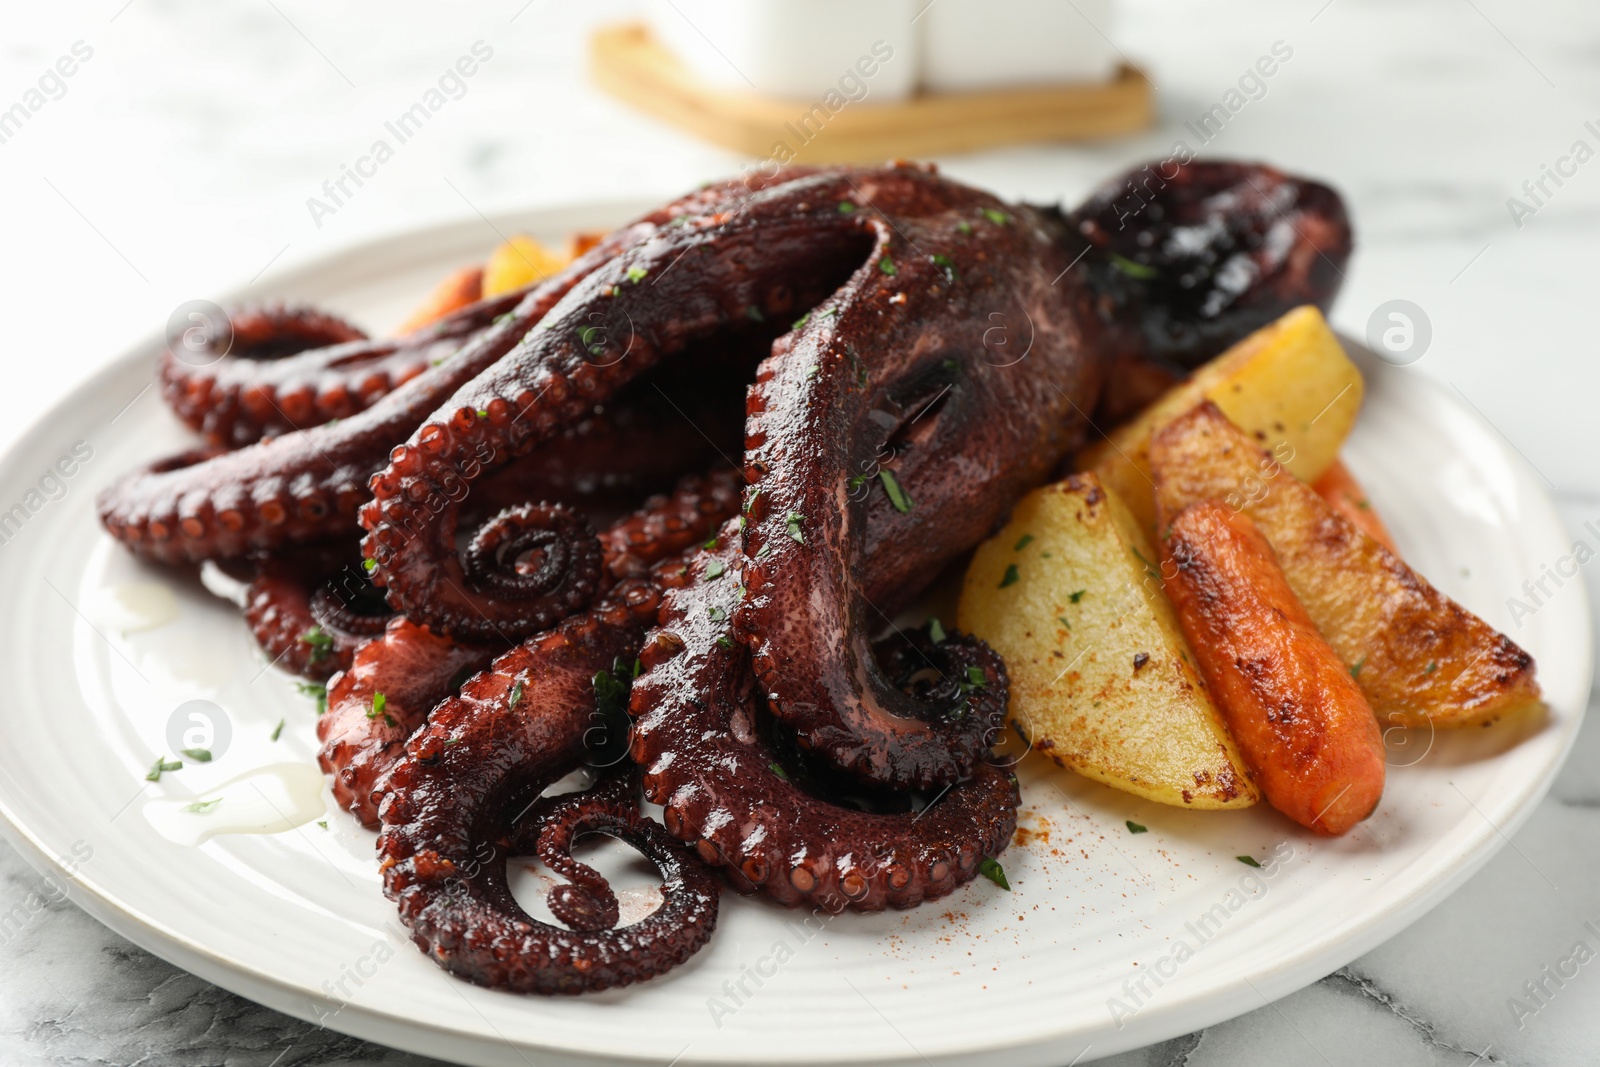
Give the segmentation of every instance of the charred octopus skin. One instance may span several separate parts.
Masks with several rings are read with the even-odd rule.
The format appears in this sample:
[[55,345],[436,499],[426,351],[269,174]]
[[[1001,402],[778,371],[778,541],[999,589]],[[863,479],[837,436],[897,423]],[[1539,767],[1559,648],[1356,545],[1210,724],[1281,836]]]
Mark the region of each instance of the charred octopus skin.
[[[1006,667],[992,650],[966,635],[892,631],[890,619],[1080,445],[1097,402],[1141,367],[1191,366],[1295,305],[1331,300],[1351,246],[1343,208],[1333,191],[1261,166],[1189,162],[1134,170],[1072,213],[1009,205],[920,167],[793,169],[704,188],[618,230],[556,277],[395,340],[368,340],[346,324],[298,310],[244,313],[237,352],[163,370],[167,398],[212,443],[129,475],[98,500],[105,528],[142,558],[173,563],[246,558],[257,568],[255,625],[270,650],[309,620],[346,628],[320,734],[338,800],[379,832],[383,882],[418,944],[442,967],[476,982],[527,992],[572,993],[641,981],[681,963],[710,937],[717,909],[714,875],[782,905],[869,911],[913,906],[956,890],[1010,843],[1019,802],[1017,783],[989,754],[1007,706]],[[600,832],[631,842],[661,870],[663,907],[622,928],[614,893],[570,852],[577,835]],[[361,644],[383,617],[366,600],[359,618],[317,598],[325,561],[355,558],[396,614]],[[548,897],[557,925],[533,920],[509,894],[506,860],[532,853],[566,881]],[[665,499],[638,501],[720,454],[737,469]],[[617,770],[582,795],[540,796],[573,768],[598,762]],[[634,774],[664,811],[665,829],[638,814]],[[596,760],[596,737],[617,742],[623,706],[633,725],[625,747]]]

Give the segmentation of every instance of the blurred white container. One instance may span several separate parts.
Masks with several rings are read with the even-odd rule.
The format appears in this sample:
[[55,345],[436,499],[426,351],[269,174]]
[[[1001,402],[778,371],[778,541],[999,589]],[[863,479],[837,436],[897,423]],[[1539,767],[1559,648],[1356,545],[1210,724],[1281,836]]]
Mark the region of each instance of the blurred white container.
[[931,92],[952,93],[1034,84],[1104,82],[1113,79],[1122,59],[1105,35],[1109,34],[1114,0],[936,0],[916,21],[922,36],[921,87]]
[[763,95],[816,102],[832,90],[853,101],[891,102],[904,99],[915,90],[920,70],[918,25],[912,24],[921,0],[652,0],[646,12],[656,37],[709,83],[730,89],[753,90]]

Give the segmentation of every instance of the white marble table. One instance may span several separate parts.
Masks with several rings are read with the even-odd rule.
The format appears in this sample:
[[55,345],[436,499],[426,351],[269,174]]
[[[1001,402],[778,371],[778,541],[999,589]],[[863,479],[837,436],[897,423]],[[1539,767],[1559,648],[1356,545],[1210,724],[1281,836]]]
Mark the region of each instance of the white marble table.
[[[9,5],[0,15],[0,108],[9,107],[77,42],[91,51],[59,93],[0,145],[6,338],[0,394],[0,440],[179,304],[378,231],[482,211],[603,196],[669,195],[743,162],[630,114],[583,86],[581,41],[589,21],[628,13],[632,4],[493,0],[465,12],[421,1],[99,0],[62,5]],[[1176,4],[1140,0],[1106,33],[1153,77],[1161,92],[1162,128],[1140,138],[1086,148],[1029,148],[945,161],[950,172],[1017,197],[1072,199],[1120,165],[1200,141],[1187,126],[1220,100],[1247,67],[1281,40],[1294,55],[1203,149],[1209,153],[1265,158],[1337,183],[1352,203],[1361,241],[1335,321],[1358,334],[1377,305],[1398,297],[1420,304],[1433,323],[1433,348],[1413,370],[1451,382],[1551,483],[1573,528],[1600,516],[1600,482],[1591,430],[1600,377],[1592,336],[1594,252],[1600,233],[1600,161],[1590,161],[1534,202],[1520,190],[1584,139],[1600,150],[1600,59],[1600,9],[1574,0],[1266,0]],[[1584,937],[1579,916],[1600,920],[1600,722],[1594,723],[1531,823],[1460,892],[1396,939],[1308,989],[1221,1026],[1110,1061],[1122,1065],[1590,1063],[1600,1039],[1600,981],[1585,967],[1519,1027],[1507,1002]],[[341,1037],[250,1004],[146,955],[64,901],[0,936],[0,1063],[21,1064],[261,1065],[421,1062],[413,1057]],[[346,204],[317,221],[305,203],[363,151],[387,120],[478,39],[495,50],[468,88]],[[0,845],[0,913],[42,888],[38,875]],[[1538,210],[1517,222],[1506,203],[1514,194]]]

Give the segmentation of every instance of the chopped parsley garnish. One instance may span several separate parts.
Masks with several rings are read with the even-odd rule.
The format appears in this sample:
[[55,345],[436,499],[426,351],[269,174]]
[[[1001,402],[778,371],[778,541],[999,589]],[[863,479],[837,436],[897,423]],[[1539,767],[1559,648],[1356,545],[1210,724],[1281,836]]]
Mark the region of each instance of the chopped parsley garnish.
[[216,808],[221,803],[223,798],[220,797],[210,800],[195,801],[185,806],[182,810],[192,813],[207,814]]
[[970,235],[972,231],[972,228],[970,224],[964,220],[962,220],[957,222],[957,230],[964,235]]
[[1071,626],[1064,616],[1058,616],[1057,621],[1066,629],[1071,630]]
[[978,865],[979,872],[995,884],[1005,890],[1010,891],[1010,887],[1004,871],[999,862],[994,857],[984,857]]
[[373,559],[364,559],[362,565],[366,573],[371,574],[376,570],[377,565],[377,561]]
[[370,720],[375,720],[381,716],[392,722],[385,713],[386,701],[386,695],[381,691],[375,691],[373,695],[369,709],[366,713],[366,717]]
[[629,268],[626,274],[626,279],[630,282],[636,284],[645,278],[648,274],[648,270],[642,267],[635,266]]
[[1069,594],[1069,601],[1073,604],[1078,604],[1085,594],[1087,590],[1079,590]]
[[1438,667],[1437,662],[1429,662],[1424,669],[1424,675],[1430,675],[1436,671]]
[[1142,280],[1149,280],[1158,277],[1158,271],[1153,267],[1140,263],[1116,253],[1111,253],[1109,257],[1112,264],[1119,271],[1131,277]]
[[982,667],[974,665],[967,668],[966,673],[966,685],[971,688],[982,688],[986,686],[987,682],[987,677]]
[[1240,855],[1235,858],[1240,862],[1248,866],[1255,868],[1259,868],[1262,866],[1253,856],[1245,855]]
[[719,606],[714,605],[707,608],[708,618],[713,622],[721,622],[727,620],[727,614],[725,610]]
[[805,539],[801,524],[805,518],[798,513],[790,512],[786,517],[786,523],[789,536],[798,543],[805,544]]
[[485,419],[489,417],[489,413],[487,409],[481,408],[476,410],[476,413],[479,418]]
[[940,620],[936,617],[930,617],[928,624],[928,630],[930,639],[936,644],[943,643],[946,639],[947,635]]
[[866,481],[869,476],[864,474],[858,474],[849,478],[847,482],[848,487],[852,492],[860,488]]
[[327,820],[318,820],[316,824],[325,831],[329,829],[329,825]]
[[311,646],[312,650],[310,658],[312,663],[318,662],[324,658],[330,653],[334,643],[333,637],[324,632],[320,627],[314,625],[301,635],[299,640]]
[[1360,660],[1350,667],[1349,671],[1352,679],[1358,679],[1361,671],[1367,660],[1367,656],[1364,655]]
[[733,641],[725,635],[717,637],[715,642],[718,647],[727,650],[732,650],[735,646]]
[[857,210],[857,206],[851,201],[846,200],[838,202],[837,209],[840,214],[849,214],[853,213]]
[[705,575],[706,579],[713,580],[721,577],[726,571],[725,565],[721,559],[712,559],[707,564],[705,571]]
[[626,665],[621,659],[615,661],[611,671],[599,671],[592,678],[596,711],[606,725],[604,731],[608,739],[613,736],[620,738],[626,736],[628,717],[627,712],[632,680]]
[[954,268],[951,260],[946,256],[942,254],[935,254],[929,257],[933,263],[944,271],[948,281],[953,282],[957,280],[957,273]]
[[908,513],[915,504],[904,491],[893,473],[886,469],[880,469],[879,477],[892,504],[900,513]]
[[181,750],[181,754],[196,762],[203,763],[212,762],[213,756],[209,749],[201,748],[186,748]]
[[601,328],[597,326],[583,326],[578,329],[578,334],[581,342],[589,353],[593,355],[604,354],[604,344],[594,342],[595,336],[601,332]]
[[878,265],[879,270],[884,274],[889,276],[893,276],[897,274],[897,268],[894,262],[889,256],[885,255],[879,260]]
[[1126,820],[1126,826],[1131,834],[1140,834],[1148,832],[1148,828],[1141,824],[1136,823],[1131,820]]
[[1011,220],[1011,215],[997,209],[986,207],[982,209],[982,213],[988,221],[997,225],[1007,225]]
[[145,777],[147,781],[155,782],[159,781],[163,773],[181,770],[184,766],[181,761],[168,761],[161,757],[158,757]]
[[285,720],[281,718],[279,722],[270,734],[270,741],[277,742],[280,738],[285,725]]
[[1024,535],[1014,544],[1014,551],[1019,552],[1023,550],[1036,539],[1030,532]]
[[791,326],[791,330],[798,330],[802,328],[807,324],[811,317],[811,313],[807,312],[798,319],[793,322]]
[[1019,581],[1020,577],[1019,570],[1016,564],[1009,564],[999,584],[998,588],[1005,588]]
[[[497,325],[513,316],[514,312],[509,311],[496,316],[492,321],[492,325]],[[442,358],[439,362],[443,362]]]
[[789,775],[777,762],[771,762],[768,767],[774,774],[785,781],[789,781]]
[[522,682],[519,678],[514,684],[509,696],[509,708],[516,708],[520,703],[524,694],[524,687]]
[[309,696],[315,699],[317,706],[317,712],[319,716],[325,713],[327,709],[327,688],[324,683],[296,682],[297,688],[302,695]]

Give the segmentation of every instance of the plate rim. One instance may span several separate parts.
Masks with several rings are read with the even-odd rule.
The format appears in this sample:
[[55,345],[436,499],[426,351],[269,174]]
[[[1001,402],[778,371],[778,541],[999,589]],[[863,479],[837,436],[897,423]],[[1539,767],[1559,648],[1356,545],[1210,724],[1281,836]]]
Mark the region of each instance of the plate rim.
[[[1549,704],[1569,702],[1575,714],[1563,743],[1544,773],[1521,791],[1502,822],[1491,821],[1475,847],[1458,855],[1447,869],[1418,885],[1405,901],[1368,918],[1341,923],[1275,958],[1264,975],[1245,975],[1153,1005],[1136,1041],[1099,1044],[1090,1060],[1149,1045],[1230,1019],[1297,991],[1395,936],[1442,902],[1489,861],[1532,816],[1570,756],[1585,716],[1594,672],[1593,620],[1587,588],[1580,583],[1570,611],[1582,622],[1572,639],[1580,679],[1588,679],[1581,692],[1547,695]],[[0,832],[39,873],[68,875],[72,901],[108,928],[155,955],[233,993],[294,1017],[380,1044],[447,1059],[470,1052],[483,1054],[455,1062],[494,1063],[525,1050],[584,1064],[644,1063],[653,1060],[648,1054],[531,1044],[487,1037],[479,1030],[422,1022],[350,1000],[319,1016],[317,999],[301,987],[210,948],[184,932],[127,906],[83,868],[71,871],[20,817],[0,790]],[[218,302],[237,302],[292,284],[298,276],[330,271],[357,260],[389,262],[381,253],[455,239],[486,222],[496,229],[521,226],[538,231],[569,225],[574,217],[624,219],[649,208],[637,198],[611,198],[546,204],[482,216],[467,215],[374,234],[283,265],[251,283],[229,287]],[[92,371],[55,402],[26,422],[0,454],[0,464],[10,465],[66,411],[125,377],[148,371],[148,362],[164,341],[161,333],[153,331]],[[1520,453],[1478,415],[1427,374],[1412,372],[1405,388],[1422,390],[1435,403],[1471,421],[1484,439],[1517,474],[1519,486],[1540,512],[1534,521],[1567,532],[1552,496]],[[992,1037],[913,1056],[876,1058],[874,1063],[965,1062],[965,1057],[1068,1052],[1085,1037],[1070,1030],[1006,1041]],[[1367,374],[1404,372],[1386,367],[1359,341],[1341,334],[1339,339]],[[760,1061],[775,1063],[851,1063],[849,1058],[808,1056]],[[716,1057],[691,1062],[732,1063]]]

